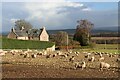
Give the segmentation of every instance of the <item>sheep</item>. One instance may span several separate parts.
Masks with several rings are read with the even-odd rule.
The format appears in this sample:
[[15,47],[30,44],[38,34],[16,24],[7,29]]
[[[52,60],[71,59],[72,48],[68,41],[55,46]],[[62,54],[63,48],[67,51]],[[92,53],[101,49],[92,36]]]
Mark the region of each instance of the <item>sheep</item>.
[[6,54],[8,52],[6,51],[0,50],[0,56],[2,56]]
[[84,60],[81,64],[82,71],[86,66],[86,64]]
[[44,50],[43,55],[47,55],[47,51],[45,51]]
[[60,56],[67,58],[67,55],[65,54],[61,55]]
[[91,53],[87,53],[87,55],[85,55],[85,58],[90,58],[88,57],[92,54]]
[[73,56],[68,60],[71,62],[75,61],[74,60],[74,56]]
[[58,51],[57,54],[58,55],[62,55],[62,52]]
[[57,55],[58,54],[53,54],[53,57],[56,57]]
[[100,57],[102,57],[102,53],[100,52],[98,53]]
[[46,58],[50,58],[51,56],[51,54],[47,55],[46,54]]
[[20,56],[24,55],[24,53],[20,53]]
[[100,62],[100,70],[104,68],[108,69],[109,67],[110,69],[110,64],[104,62]]
[[36,54],[32,54],[31,56],[32,58],[36,58],[38,56]]
[[116,58],[118,59],[115,61],[120,62],[120,58]]
[[24,58],[30,57],[29,54],[24,54]]
[[92,62],[95,61],[95,57],[93,56],[88,60]]
[[104,60],[104,57],[100,57],[102,58],[99,58],[99,62],[100,61]]
[[80,62],[75,62],[75,69],[80,68],[81,67]]
[[37,55],[43,55],[43,53],[42,52],[38,52]]
[[27,50],[28,52],[32,52],[32,50],[28,49]]
[[72,51],[67,52],[71,54],[72,54]]
[[109,55],[109,57],[115,57],[115,54],[114,56],[111,52]]

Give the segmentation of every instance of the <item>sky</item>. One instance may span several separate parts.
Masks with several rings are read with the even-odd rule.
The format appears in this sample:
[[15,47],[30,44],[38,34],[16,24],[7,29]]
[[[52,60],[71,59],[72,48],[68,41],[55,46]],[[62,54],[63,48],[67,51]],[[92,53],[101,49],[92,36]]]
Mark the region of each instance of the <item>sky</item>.
[[86,19],[89,21],[91,21],[95,26],[93,27],[105,27],[118,26],[118,4],[117,0],[116,0],[109,2],[106,0],[99,2],[96,0],[92,0],[95,2],[90,2],[83,0],[85,1],[75,0],[77,1],[73,0],[52,0],[52,2],[49,0],[42,0],[38,2],[38,0],[21,0],[21,2],[17,2],[14,0],[9,0],[9,3],[8,0],[4,0],[3,2],[2,0],[2,7],[0,4],[0,9],[2,9],[2,16],[0,16],[1,19],[2,17],[2,32],[10,31],[13,26],[14,28],[14,23],[15,21],[20,19],[24,19],[28,22],[30,22],[33,26],[33,28],[35,28],[39,29],[44,26],[49,30],[64,29],[75,29],[77,24],[77,20]]

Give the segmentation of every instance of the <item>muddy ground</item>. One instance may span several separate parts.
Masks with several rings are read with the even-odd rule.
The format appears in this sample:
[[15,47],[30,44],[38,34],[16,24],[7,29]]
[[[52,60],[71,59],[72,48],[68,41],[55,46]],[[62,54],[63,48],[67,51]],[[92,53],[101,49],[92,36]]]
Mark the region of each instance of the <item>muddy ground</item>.
[[87,58],[86,60],[84,57],[85,54],[81,53],[79,55],[75,56],[75,61],[81,60],[79,61],[85,60],[87,64],[86,68],[82,70],[81,68],[74,69],[74,63],[69,62],[69,58],[72,57],[70,56],[75,54],[72,54],[66,58],[60,57],[61,56],[52,57],[48,59],[47,60],[46,56],[37,56],[37,58],[24,58],[18,54],[14,55],[8,54],[4,55],[2,61],[3,61],[2,68],[2,77],[5,78],[118,78],[119,76],[120,70],[118,62],[116,62],[116,60],[118,57],[117,55],[113,57],[109,57],[109,56],[105,54],[104,56],[105,58],[104,62],[106,62],[112,65],[108,70],[106,69],[100,70],[99,66],[99,62],[98,60],[99,56],[98,55],[94,55],[95,57],[95,61],[93,62],[89,62]]

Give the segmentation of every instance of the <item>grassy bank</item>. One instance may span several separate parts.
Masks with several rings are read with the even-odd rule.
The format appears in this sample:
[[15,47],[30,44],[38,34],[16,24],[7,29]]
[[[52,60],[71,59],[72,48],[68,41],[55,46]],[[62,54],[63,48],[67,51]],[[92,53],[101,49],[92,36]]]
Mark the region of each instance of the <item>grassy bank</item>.
[[50,47],[51,47],[55,44],[54,43],[45,41],[40,41],[26,40],[20,40],[12,39],[4,38],[0,38],[1,41],[2,39],[2,49],[29,49],[27,48],[32,49],[44,49]]

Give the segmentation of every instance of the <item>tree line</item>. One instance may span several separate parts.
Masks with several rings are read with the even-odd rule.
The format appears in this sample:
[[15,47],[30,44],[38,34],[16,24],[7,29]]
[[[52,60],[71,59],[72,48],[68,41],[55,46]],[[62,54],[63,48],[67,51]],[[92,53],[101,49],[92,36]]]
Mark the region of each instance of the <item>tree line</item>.
[[[68,33],[63,31],[60,31],[58,32],[54,35],[50,35],[50,39],[53,43],[54,41],[57,46],[66,46],[70,45],[73,46],[73,45],[88,46],[91,42],[91,30],[94,25],[94,24],[87,20],[78,20],[77,22],[76,31],[74,35],[73,39],[69,37]],[[17,20],[15,23],[15,29],[18,30],[25,31],[29,36],[31,34],[30,30],[34,27],[28,22],[24,20]],[[33,33],[37,33],[38,29],[34,29]]]

